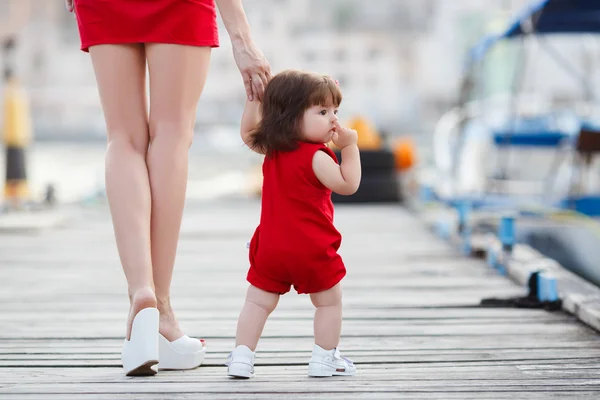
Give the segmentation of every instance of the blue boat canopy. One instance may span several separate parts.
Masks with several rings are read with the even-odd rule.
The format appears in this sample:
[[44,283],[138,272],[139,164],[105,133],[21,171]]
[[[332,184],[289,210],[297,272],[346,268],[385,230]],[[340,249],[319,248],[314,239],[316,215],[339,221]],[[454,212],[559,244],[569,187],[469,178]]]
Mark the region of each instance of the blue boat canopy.
[[524,28],[523,22],[529,20],[533,23],[532,28],[533,32],[540,34],[583,33],[600,33],[600,1],[596,0],[536,0],[512,23],[502,35],[504,37],[511,37],[528,33]]
[[572,33],[587,34],[600,34],[600,0],[535,0],[512,19],[505,30],[500,33],[486,36],[471,49],[469,59],[471,63],[481,59],[485,54],[497,41],[530,33],[539,34],[567,34]]
[[[475,63],[483,58],[490,48],[495,45],[498,41],[517,37],[528,34],[540,35],[547,34],[600,34],[600,0],[534,0],[510,21],[504,30],[496,34],[489,35],[480,40],[470,51],[467,62],[467,71]],[[545,121],[543,116],[541,120],[531,119],[510,119],[510,124],[493,132],[494,142],[497,146],[534,146],[555,147],[559,146],[567,140],[574,139],[580,130],[565,132],[553,126],[551,121]],[[592,130],[600,133],[597,128]],[[586,124],[587,120],[579,123]]]

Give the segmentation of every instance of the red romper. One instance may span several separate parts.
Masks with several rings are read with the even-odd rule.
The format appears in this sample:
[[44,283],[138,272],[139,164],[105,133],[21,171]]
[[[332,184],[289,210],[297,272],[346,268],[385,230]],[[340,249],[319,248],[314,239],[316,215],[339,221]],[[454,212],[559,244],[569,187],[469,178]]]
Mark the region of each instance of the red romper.
[[219,43],[215,4],[213,0],[75,0],[74,4],[81,42],[81,49],[87,53],[90,46],[102,44],[147,43],[163,43],[199,46],[218,47]]
[[341,235],[333,224],[334,210],[330,190],[320,183],[312,170],[312,160],[316,151],[324,151],[337,162],[335,154],[323,144],[300,142],[298,149],[290,152],[276,152],[271,156],[265,157],[263,168],[262,208],[260,222],[250,242],[250,267],[247,277],[248,282],[265,291],[284,294],[289,291],[292,284],[298,293],[315,293],[329,289],[337,284],[347,274],[344,264],[338,252],[341,242]]

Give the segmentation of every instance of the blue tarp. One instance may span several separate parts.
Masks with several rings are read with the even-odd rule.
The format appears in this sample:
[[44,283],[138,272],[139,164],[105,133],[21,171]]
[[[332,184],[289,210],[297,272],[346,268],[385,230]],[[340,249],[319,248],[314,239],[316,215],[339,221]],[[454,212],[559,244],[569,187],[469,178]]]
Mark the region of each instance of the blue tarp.
[[537,0],[530,5],[508,28],[503,34],[503,37],[511,37],[521,35],[528,32],[523,31],[524,26],[522,22],[530,19],[533,23],[533,32],[540,34],[581,33],[600,33],[600,0]]
[[490,47],[500,40],[519,36],[527,33],[544,34],[558,34],[579,33],[600,34],[600,0],[535,0],[512,19],[505,30],[497,34],[489,35],[485,37],[470,50],[469,63],[475,62],[483,57]]
[[502,131],[494,132],[494,143],[500,147],[516,146],[525,147],[557,147],[565,140],[569,139],[570,135],[560,131],[549,131],[543,130],[536,132]]

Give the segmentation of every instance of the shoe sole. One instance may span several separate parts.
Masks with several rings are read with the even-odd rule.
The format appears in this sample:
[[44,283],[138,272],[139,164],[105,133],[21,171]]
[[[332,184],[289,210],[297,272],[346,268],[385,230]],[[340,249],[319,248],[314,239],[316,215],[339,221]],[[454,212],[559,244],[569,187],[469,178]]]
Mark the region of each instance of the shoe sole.
[[158,364],[158,360],[151,360],[130,371],[125,375],[128,376],[151,376],[156,375],[157,371],[151,367],[157,364]]
[[253,368],[249,366],[250,365],[239,363],[234,363],[228,366],[228,376],[235,378],[246,379],[253,377],[253,372],[248,367]]
[[188,370],[197,368],[201,366],[204,360],[206,351],[196,353],[184,355],[180,356],[176,361],[172,359],[167,362],[163,362],[159,363],[158,367],[159,371],[180,370]]
[[[318,367],[316,371],[312,368],[314,364],[312,362],[309,366],[308,377],[322,377],[345,376],[352,376],[356,374],[356,370],[347,372],[340,372],[336,371],[333,367],[329,367],[329,365],[325,364],[315,363]],[[324,365],[330,370],[323,370],[322,367]]]

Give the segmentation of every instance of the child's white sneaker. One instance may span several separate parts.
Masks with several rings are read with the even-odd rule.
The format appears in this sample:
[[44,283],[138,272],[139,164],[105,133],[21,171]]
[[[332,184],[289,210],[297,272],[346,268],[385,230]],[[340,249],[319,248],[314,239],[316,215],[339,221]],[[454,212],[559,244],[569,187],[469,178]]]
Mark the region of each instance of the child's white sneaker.
[[254,374],[254,365],[255,353],[250,350],[246,345],[238,345],[228,356],[226,364],[228,367],[228,376],[239,378],[251,378]]
[[315,344],[313,350],[311,359],[309,363],[308,375],[312,377],[350,376],[356,374],[356,368],[352,361],[346,358],[341,356],[339,350],[336,348],[332,350],[326,350]]

